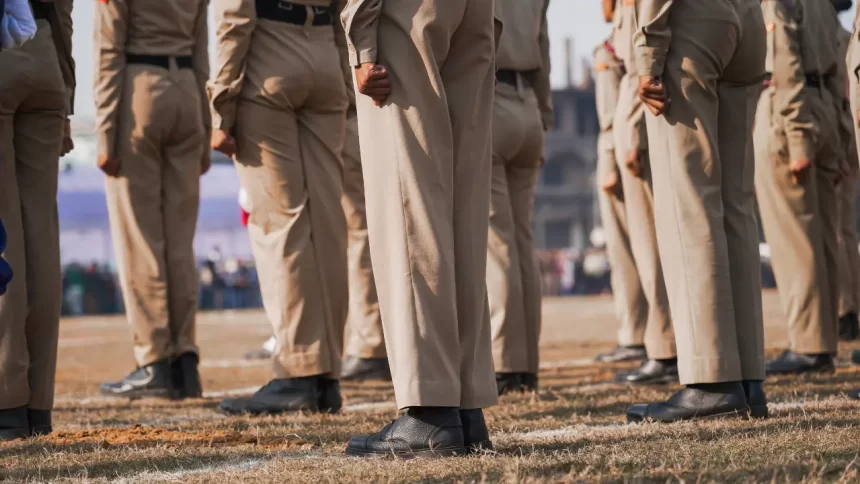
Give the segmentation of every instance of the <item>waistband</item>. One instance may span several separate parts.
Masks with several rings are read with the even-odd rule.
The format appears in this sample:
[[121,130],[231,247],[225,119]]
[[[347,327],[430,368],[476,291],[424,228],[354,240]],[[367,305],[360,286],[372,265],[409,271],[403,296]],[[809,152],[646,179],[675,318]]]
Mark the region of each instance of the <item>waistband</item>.
[[298,25],[305,25],[308,19],[309,11],[313,12],[312,26],[328,26],[333,25],[335,15],[332,7],[313,7],[291,2],[284,0],[255,0],[256,12],[258,18]]
[[[826,81],[826,76],[818,74],[806,74],[805,79],[805,86],[816,89],[821,89]],[[772,73],[766,73],[762,84],[766,87],[772,86]]]
[[496,73],[496,78],[497,82],[509,85],[514,87],[518,87],[521,85],[527,87],[532,87],[527,76],[535,71],[497,70]]
[[173,57],[175,59],[177,67],[184,69],[189,69],[193,68],[193,58],[190,56],[176,56],[156,55],[126,54],[126,62],[129,64],[139,64],[160,67],[166,69],[170,69],[170,58]]

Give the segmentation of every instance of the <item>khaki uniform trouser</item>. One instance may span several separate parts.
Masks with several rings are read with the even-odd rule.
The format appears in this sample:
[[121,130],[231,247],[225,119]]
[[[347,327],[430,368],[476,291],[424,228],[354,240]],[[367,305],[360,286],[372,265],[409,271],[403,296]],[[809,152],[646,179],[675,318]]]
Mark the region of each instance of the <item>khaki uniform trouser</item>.
[[619,89],[619,96],[613,130],[616,161],[621,177],[627,215],[627,224],[631,248],[643,294],[648,304],[646,329],[644,335],[644,343],[648,357],[652,359],[667,359],[676,357],[675,340],[670,309],[657,241],[655,225],[654,203],[651,168],[647,153],[640,154],[643,171],[640,177],[634,176],[626,166],[627,153],[631,148],[630,141],[631,137],[630,126],[626,119],[634,103],[638,85],[636,75],[623,76]]
[[825,104],[818,90],[809,88],[807,92],[811,111],[815,113],[820,135],[815,163],[804,183],[796,184],[791,174],[785,134],[775,123],[780,122],[779,113],[772,108],[773,89],[764,89],[758,104],[755,133],[756,159],[756,190],[765,237],[771,249],[772,266],[784,312],[788,320],[790,348],[796,352],[808,354],[835,353],[837,342],[836,328],[838,304],[838,201],[835,190],[835,178],[838,158],[828,147],[836,145],[836,126],[824,116]]
[[140,366],[198,350],[195,341],[198,280],[193,244],[199,205],[199,181],[203,151],[206,144],[200,106],[198,86],[193,70],[132,64],[126,67],[124,89],[118,115],[117,154],[120,165],[118,177],[106,177],[106,193],[112,236],[127,317],[133,331],[135,359]]
[[[267,22],[267,28],[275,32],[280,40],[268,35],[254,36],[245,68],[278,90],[263,89],[247,83],[238,105],[235,131],[238,149],[235,160],[241,183],[248,193],[252,209],[248,226],[266,314],[273,327],[278,349],[273,358],[274,378],[292,378],[328,374],[335,378],[339,376],[348,304],[346,226],[341,200],[343,193],[343,166],[341,154],[343,148],[347,99],[331,27],[304,27],[283,23]],[[282,57],[266,56],[276,48]]]
[[657,236],[676,336],[681,384],[690,384],[764,379],[764,349],[757,226],[755,216],[754,170],[752,134],[756,103],[763,74],[766,37],[758,0],[710,0],[706,2],[678,2],[671,15],[672,42],[662,76],[673,104],[660,118],[647,114]]
[[537,373],[539,369],[539,339],[541,324],[541,292],[540,271],[535,251],[532,230],[532,217],[535,188],[538,180],[544,148],[544,131],[537,99],[532,89],[521,84],[519,88],[499,82],[496,86],[493,119],[493,160],[486,279],[491,319],[495,371],[507,373]]
[[0,217],[7,228],[8,244],[5,255],[15,274],[6,294],[0,297],[0,410],[26,406],[32,409],[49,410],[53,407],[61,297],[61,277],[57,204],[58,163],[62,142],[66,92],[50,29],[44,21],[39,21],[39,29],[35,38],[19,49],[0,52]]
[[357,115],[354,108],[347,111],[346,135],[343,153],[344,174],[342,203],[346,219],[348,243],[349,301],[349,314],[347,324],[347,335],[346,354],[360,358],[383,358],[387,356],[384,340],[376,286],[372,268],[367,226],[364,186],[359,145]]
[[633,256],[629,235],[622,181],[619,180],[618,188],[613,193],[608,193],[602,189],[603,182],[612,170],[617,170],[614,150],[603,149],[598,151],[598,159],[596,172],[597,190],[602,226],[605,234],[607,255],[611,269],[611,283],[615,313],[620,326],[617,333],[617,343],[621,346],[643,346],[648,314],[648,305],[641,285]]
[[843,179],[838,189],[839,194],[840,242],[839,265],[839,316],[851,313],[857,314],[860,295],[860,252],[858,252],[858,239],[856,215],[857,215],[856,206],[858,191],[858,180],[856,172],[853,176]]
[[485,279],[492,154],[491,138],[494,74],[493,0],[403,0],[384,4],[378,27],[378,62],[389,69],[394,89],[382,108],[376,107],[369,97],[357,94],[361,152],[365,176],[368,228],[386,342],[398,407],[433,406],[483,408],[497,403],[491,343],[491,331]]

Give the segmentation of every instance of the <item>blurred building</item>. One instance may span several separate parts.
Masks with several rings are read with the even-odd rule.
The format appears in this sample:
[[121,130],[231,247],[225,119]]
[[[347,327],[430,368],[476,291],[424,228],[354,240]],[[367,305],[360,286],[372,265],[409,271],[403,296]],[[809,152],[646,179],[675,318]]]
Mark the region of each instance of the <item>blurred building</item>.
[[594,180],[597,154],[596,147],[599,128],[597,116],[593,81],[588,75],[585,82],[580,85],[553,91],[553,101],[555,121],[554,129],[548,133],[546,143],[546,163],[543,169],[536,194],[534,216],[534,236],[537,248],[548,249],[575,248],[580,249],[588,247],[591,230],[599,223]]

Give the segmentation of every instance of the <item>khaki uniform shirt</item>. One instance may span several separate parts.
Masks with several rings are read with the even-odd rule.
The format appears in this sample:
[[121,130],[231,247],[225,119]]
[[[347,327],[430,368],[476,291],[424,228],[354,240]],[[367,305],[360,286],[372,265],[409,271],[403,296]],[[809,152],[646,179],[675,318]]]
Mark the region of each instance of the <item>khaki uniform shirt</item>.
[[101,154],[112,156],[116,155],[116,140],[118,113],[123,89],[127,54],[177,56],[191,56],[202,99],[204,125],[208,133],[212,124],[205,96],[205,84],[209,76],[207,11],[209,0],[148,0],[142,1],[120,0],[95,1],[95,37],[94,41],[96,70],[95,77],[96,126]]
[[[620,0],[617,4],[615,15],[615,32],[613,36],[613,45],[626,70],[626,75],[636,77],[637,65],[634,49],[634,36],[638,28],[635,5],[633,0]],[[627,129],[630,137],[628,150],[642,153],[648,151],[648,141],[646,121],[646,106],[636,93],[629,106],[624,107],[626,114],[625,119],[617,119],[618,123],[627,123]],[[628,86],[632,89],[638,89],[638,80],[632,80]],[[623,153],[622,156],[626,157],[628,153]]]
[[[767,33],[767,44],[766,71],[772,73],[771,81],[774,91],[774,113],[778,113],[786,135],[790,160],[814,160],[816,151],[817,125],[809,105],[808,96],[817,94],[806,86],[806,77],[812,75],[829,76],[833,81],[837,76],[837,52],[836,31],[827,12],[822,7],[832,9],[830,3],[817,0],[763,0],[761,4]],[[844,80],[841,87],[844,91]]]
[[552,129],[553,119],[550,80],[550,61],[547,19],[548,0],[495,0],[495,15],[504,27],[502,31],[496,55],[496,65],[499,70],[511,70],[529,73],[529,78],[539,102],[544,129]]
[[613,129],[616,108],[619,95],[619,86],[624,73],[624,68],[621,60],[617,57],[610,38],[596,47],[594,51],[594,71],[596,103],[600,132],[598,140],[598,151],[603,152],[614,152]]
[[671,41],[671,31],[669,23],[669,13],[675,0],[636,0],[636,16],[640,23],[639,27],[633,37],[634,43],[637,72],[639,76],[658,76],[662,75],[668,51]]
[[66,109],[67,115],[74,114],[74,98],[76,86],[75,69],[75,62],[72,56],[72,45],[73,23],[72,18],[73,0],[31,0],[31,3],[39,2],[44,3],[53,3],[55,15],[49,20],[63,78],[67,93],[67,104]]

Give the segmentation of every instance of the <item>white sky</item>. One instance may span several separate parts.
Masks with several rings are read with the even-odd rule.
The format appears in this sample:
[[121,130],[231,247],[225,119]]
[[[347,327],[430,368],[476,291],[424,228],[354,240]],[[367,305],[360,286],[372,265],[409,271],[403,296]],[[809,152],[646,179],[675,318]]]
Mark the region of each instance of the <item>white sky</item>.
[[[554,87],[564,85],[566,79],[564,53],[564,38],[569,37],[574,38],[574,56],[576,60],[573,64],[575,80],[581,79],[583,71],[583,59],[589,59],[594,46],[608,34],[609,27],[603,22],[599,0],[552,0],[548,15],[552,49],[553,70],[552,77]],[[78,87],[76,101],[76,113],[80,116],[90,117],[94,112],[92,96],[92,24],[94,0],[76,0],[74,11],[75,32],[74,37],[74,53],[77,64],[77,75]],[[847,29],[851,27],[853,18],[853,10],[844,14],[842,20]]]

